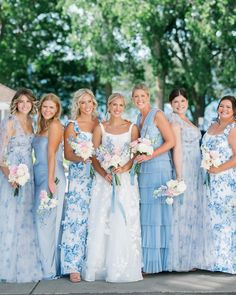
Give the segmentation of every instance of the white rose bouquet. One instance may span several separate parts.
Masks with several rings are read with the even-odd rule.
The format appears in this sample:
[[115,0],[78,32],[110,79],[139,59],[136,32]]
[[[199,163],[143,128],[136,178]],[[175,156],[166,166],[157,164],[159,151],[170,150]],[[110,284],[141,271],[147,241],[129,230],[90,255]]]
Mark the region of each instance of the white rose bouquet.
[[[130,143],[130,146],[131,158],[135,155],[141,155],[143,154],[152,156],[154,150],[152,144],[151,140],[150,140],[146,138],[138,138],[138,139]],[[131,182],[133,185],[133,181],[134,175],[139,173],[141,164],[135,161],[134,162],[134,163],[131,170]]]
[[12,183],[15,183],[17,186],[14,191],[14,196],[17,196],[19,193],[19,187],[22,186],[23,186],[27,183],[30,178],[28,167],[26,164],[20,164],[17,166],[10,166],[9,169],[10,172],[8,177],[8,181]]
[[202,152],[202,156],[201,167],[205,169],[206,170],[210,169],[210,167],[217,167],[221,164],[220,155],[217,151],[207,149],[206,147],[203,147],[201,148]]
[[162,186],[155,190],[154,190],[153,194],[154,198],[157,198],[162,196],[166,196],[166,202],[168,205],[172,205],[174,201],[174,197],[179,195],[183,193],[186,189],[186,185],[184,181],[182,180],[171,180],[167,182],[166,185],[162,185]]

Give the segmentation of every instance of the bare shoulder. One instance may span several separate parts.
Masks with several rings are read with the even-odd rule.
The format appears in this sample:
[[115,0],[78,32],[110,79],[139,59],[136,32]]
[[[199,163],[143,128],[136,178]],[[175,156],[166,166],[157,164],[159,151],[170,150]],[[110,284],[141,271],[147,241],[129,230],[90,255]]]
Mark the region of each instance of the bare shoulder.
[[64,128],[60,121],[58,120],[54,120],[50,123],[49,128],[49,132],[51,131],[55,132],[53,131],[63,132]]

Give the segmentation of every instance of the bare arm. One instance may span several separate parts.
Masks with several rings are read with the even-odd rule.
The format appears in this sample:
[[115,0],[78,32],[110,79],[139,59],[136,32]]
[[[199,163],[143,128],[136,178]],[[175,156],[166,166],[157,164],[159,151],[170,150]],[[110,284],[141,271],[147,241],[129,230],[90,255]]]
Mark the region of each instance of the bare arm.
[[138,155],[136,158],[136,160],[140,163],[149,160],[162,154],[168,151],[175,146],[175,138],[171,127],[170,124],[165,116],[162,112],[158,111],[156,114],[155,119],[156,125],[160,131],[161,134],[164,140],[164,142],[161,146],[154,150],[153,154],[151,156],[145,155]]
[[217,167],[211,167],[208,171],[209,173],[213,173],[214,174],[222,172],[232,168],[236,167],[236,127],[234,127],[230,132],[228,136],[228,141],[230,146],[231,146],[233,153],[232,157],[226,162]]
[[[101,166],[99,162],[95,156],[93,156],[92,159],[93,166],[95,170],[96,171],[110,183],[111,183],[112,179],[112,175],[111,174],[106,172]],[[96,149],[100,146],[102,139],[102,131],[100,126],[99,125],[94,129],[93,136],[93,144],[95,149]]]
[[[133,159],[130,159],[124,166],[120,166],[118,167],[113,170],[114,173],[123,173],[130,170],[132,166],[133,162]],[[139,135],[139,131],[137,126],[135,125],[133,125],[131,132],[131,141],[134,141],[138,139]]]
[[[5,154],[9,140],[15,133],[15,131],[13,127],[13,122],[10,120],[8,120],[4,126],[2,125],[0,129],[0,151],[0,169],[7,179],[8,177],[10,172],[6,162],[5,161]],[[15,187],[13,183],[12,185],[14,187]]]
[[182,150],[181,133],[181,129],[179,125],[177,124],[173,124],[171,125],[175,138],[176,144],[173,149],[173,160],[176,173],[176,177],[177,179],[181,179],[182,177]]
[[55,193],[56,189],[55,178],[55,173],[56,157],[56,153],[58,149],[59,145],[62,140],[63,136],[63,128],[59,121],[53,121],[50,125],[48,133],[48,182],[49,190],[53,193]]
[[71,123],[66,127],[64,135],[64,149],[65,159],[70,161],[72,162],[76,162],[76,163],[80,162],[84,162],[84,160],[80,157],[76,156],[70,144],[69,145],[69,140],[71,137],[74,138],[76,137],[76,134],[73,128],[73,123]]

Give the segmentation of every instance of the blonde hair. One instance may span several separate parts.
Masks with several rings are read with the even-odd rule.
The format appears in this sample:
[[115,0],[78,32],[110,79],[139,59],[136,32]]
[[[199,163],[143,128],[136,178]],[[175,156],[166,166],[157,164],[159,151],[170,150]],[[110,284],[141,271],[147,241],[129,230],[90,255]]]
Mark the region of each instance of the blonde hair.
[[119,93],[114,93],[110,95],[107,102],[107,109],[109,112],[109,106],[115,99],[119,98],[123,99],[124,103],[124,107],[126,104],[125,99],[123,95]]
[[96,112],[97,102],[95,97],[92,91],[86,88],[84,88],[77,90],[74,94],[71,109],[71,118],[72,120],[76,120],[80,114],[80,103],[83,98],[85,95],[89,95],[92,99],[94,107],[94,109],[92,115],[94,117],[96,117]]
[[143,83],[138,83],[140,84],[137,84],[133,87],[132,92],[132,97],[134,96],[134,92],[137,90],[141,90],[140,89],[144,91],[148,96],[149,98],[150,96],[150,92],[148,87]]
[[[59,120],[60,118],[62,109],[61,104],[59,97],[52,93],[48,93],[43,95],[39,103],[38,111],[37,128],[37,133],[39,134],[43,131],[47,131],[51,122],[55,119]],[[45,101],[51,101],[55,103],[57,108],[57,112],[55,114],[51,119],[47,120],[42,116],[42,106]]]
[[11,101],[10,108],[10,112],[11,114],[15,114],[18,110],[17,107],[18,103],[20,100],[22,96],[25,96],[31,101],[32,107],[29,113],[30,114],[36,114],[37,110],[37,103],[36,98],[31,90],[26,88],[20,88],[15,94]]

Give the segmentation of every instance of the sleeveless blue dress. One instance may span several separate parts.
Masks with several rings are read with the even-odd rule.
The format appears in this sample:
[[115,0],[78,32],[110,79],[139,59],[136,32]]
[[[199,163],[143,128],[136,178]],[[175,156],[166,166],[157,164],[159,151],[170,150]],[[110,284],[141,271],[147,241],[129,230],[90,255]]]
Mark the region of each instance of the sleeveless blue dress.
[[173,208],[172,227],[171,244],[170,251],[169,270],[178,271],[188,271],[194,268],[200,268],[203,262],[203,251],[202,242],[199,238],[199,232],[202,232],[202,228],[203,212],[202,208],[203,204],[203,179],[200,166],[201,164],[201,157],[200,144],[201,134],[199,129],[181,119],[179,115],[175,113],[171,113],[168,117],[169,121],[175,126],[179,126],[181,131],[182,167],[182,177],[187,187],[185,193],[174,198]]
[[[84,266],[86,245],[87,243],[88,217],[90,204],[92,184],[92,178],[86,174],[86,165],[82,162],[71,162],[69,166],[68,187],[68,192],[65,198],[65,216],[63,222],[63,229],[61,245],[61,270],[62,274],[69,274],[75,272],[81,272]],[[92,141],[92,133],[80,131],[77,121],[72,121],[77,140],[88,141]]]
[[[156,273],[164,271],[168,271],[169,245],[171,235],[172,213],[172,207],[165,202],[165,197],[160,197],[156,199],[153,196],[153,191],[163,185],[172,178],[172,166],[169,151],[148,161],[142,163],[138,179],[141,202],[141,222],[142,240],[143,264],[143,272],[150,273]],[[160,147],[163,143],[163,139],[161,134],[154,122],[155,115],[158,110],[154,108],[152,108],[145,119],[142,128],[140,129],[141,137],[145,138],[149,138],[152,142],[154,149]],[[138,115],[137,121],[137,125],[140,126],[141,118],[141,114]]]
[[60,143],[56,156],[55,176],[60,180],[56,187],[56,191],[55,195],[58,201],[58,206],[42,214],[36,213],[40,203],[40,192],[44,190],[48,191],[48,160],[47,156],[48,152],[48,138],[44,136],[35,136],[33,142],[33,146],[36,159],[34,166],[35,190],[35,212],[37,229],[40,251],[40,257],[43,269],[43,277],[46,279],[52,279],[59,275],[60,275],[60,255],[59,246],[61,239],[61,222],[62,218],[64,197],[66,186],[66,182],[63,164],[63,147]]
[[[42,271],[39,256],[38,240],[37,239],[35,222],[33,213],[34,199],[34,186],[32,156],[32,146],[33,134],[25,134],[18,120],[14,115],[11,115],[3,121],[0,126],[0,139],[1,145],[0,152],[0,158],[4,157],[9,165],[27,164],[29,170],[30,178],[26,184],[19,188],[19,195],[14,198],[14,190],[0,169],[0,246],[0,281],[13,282],[28,282],[37,281],[42,279]],[[12,122],[15,135],[11,137],[7,137],[7,125]],[[5,153],[1,148],[4,147]]]

